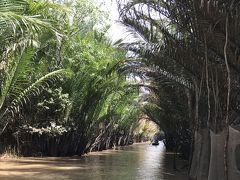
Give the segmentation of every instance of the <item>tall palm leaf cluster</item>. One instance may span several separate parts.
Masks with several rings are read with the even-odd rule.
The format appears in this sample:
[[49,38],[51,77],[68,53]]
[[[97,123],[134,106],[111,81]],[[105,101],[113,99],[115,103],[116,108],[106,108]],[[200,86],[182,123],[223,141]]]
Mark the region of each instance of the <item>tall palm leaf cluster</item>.
[[60,70],[45,74],[34,81],[31,82],[29,75],[31,74],[32,68],[30,64],[32,59],[34,59],[34,55],[35,49],[34,42],[40,42],[39,36],[44,32],[48,32],[53,34],[57,31],[44,18],[31,15],[32,10],[35,6],[37,9],[37,4],[34,3],[30,5],[27,1],[11,1],[5,0],[0,3],[1,8],[0,12],[1,30],[1,57],[0,61],[1,73],[0,109],[1,133],[4,131],[11,118],[13,118],[15,113],[19,112],[19,108],[26,102],[29,96],[38,94],[42,88],[48,84],[47,81],[61,74],[65,74],[65,70]]
[[132,131],[140,113],[138,105],[137,89],[126,81],[126,77],[121,75],[118,70],[119,66],[125,58],[124,53],[112,47],[104,36],[105,29],[94,30],[100,23],[103,27],[103,20],[107,16],[89,1],[59,2],[24,0],[2,0],[0,4],[0,39],[1,43],[0,50],[0,123],[0,153],[9,148],[23,155],[51,155],[55,156],[78,155],[89,151],[107,149],[117,145],[125,145],[132,141]]
[[[151,98],[147,98],[148,109],[146,113],[151,117],[157,121],[166,133],[176,137],[180,134],[190,142],[192,136],[192,149],[193,153],[190,174],[193,179],[232,179],[239,178],[239,172],[236,167],[240,165],[232,161],[239,156],[236,139],[239,133],[239,47],[238,43],[239,39],[239,1],[233,0],[228,1],[210,0],[139,0],[126,2],[120,1],[119,5],[121,20],[134,40],[132,43],[121,44],[134,55],[125,65],[124,69],[146,79]],[[179,147],[183,141],[180,139],[175,144]],[[153,102],[154,106],[150,107]],[[176,126],[173,124],[181,124]]]

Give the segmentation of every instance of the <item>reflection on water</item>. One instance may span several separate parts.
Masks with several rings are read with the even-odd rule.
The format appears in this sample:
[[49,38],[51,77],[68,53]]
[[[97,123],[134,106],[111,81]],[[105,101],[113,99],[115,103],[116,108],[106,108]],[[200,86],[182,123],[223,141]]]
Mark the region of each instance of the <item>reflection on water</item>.
[[[0,179],[12,179],[16,180],[25,179],[54,179],[59,180],[63,179],[86,180],[186,180],[187,178],[184,173],[173,171],[173,165],[172,167],[173,158],[173,154],[167,154],[162,143],[158,146],[153,146],[146,144],[138,144],[126,147],[122,147],[115,150],[111,150],[100,152],[90,153],[92,154],[78,158],[25,158],[17,160],[0,161]],[[185,162],[180,162],[179,167],[183,166]]]

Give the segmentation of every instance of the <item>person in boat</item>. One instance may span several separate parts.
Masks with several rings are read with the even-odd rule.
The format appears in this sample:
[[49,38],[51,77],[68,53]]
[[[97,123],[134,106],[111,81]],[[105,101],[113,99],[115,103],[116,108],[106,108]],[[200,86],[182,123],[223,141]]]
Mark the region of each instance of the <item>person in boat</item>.
[[151,142],[153,146],[154,145],[159,145],[159,141],[157,136],[155,134]]

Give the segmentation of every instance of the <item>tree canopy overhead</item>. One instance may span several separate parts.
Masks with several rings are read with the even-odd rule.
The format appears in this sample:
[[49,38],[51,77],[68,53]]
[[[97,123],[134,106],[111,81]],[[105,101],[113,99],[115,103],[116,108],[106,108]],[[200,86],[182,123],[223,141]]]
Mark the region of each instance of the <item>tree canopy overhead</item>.
[[[239,129],[239,125],[239,60],[238,44],[239,38],[239,2],[235,0],[228,1],[210,0],[151,0],[147,1],[143,0],[138,0],[134,1],[119,1],[119,5],[121,20],[128,30],[138,41],[122,44],[123,47],[133,52],[136,56],[125,63],[126,70],[146,78],[147,86],[155,97],[157,96],[154,101],[150,100],[149,103],[154,103],[154,106],[147,106],[149,114],[156,120],[165,127],[170,124],[180,123],[183,128],[165,128],[165,132],[170,134],[175,137],[179,137],[179,133],[186,137],[193,138],[194,150],[191,173],[194,178],[202,179],[209,175],[210,179],[216,176],[212,172],[213,162],[217,162],[213,153],[217,142],[215,134],[226,132],[222,137],[223,141],[219,144],[225,152],[220,152],[222,160],[221,166],[219,170],[223,173],[221,178],[225,178],[232,177],[228,165],[232,163],[227,159],[232,156],[228,154],[230,147],[228,147],[229,143],[229,126]],[[198,153],[202,153],[199,160],[195,155]],[[198,172],[206,173],[204,175],[194,174]],[[190,136],[185,136],[189,133],[185,130],[190,129]],[[203,160],[200,158],[207,158]]]

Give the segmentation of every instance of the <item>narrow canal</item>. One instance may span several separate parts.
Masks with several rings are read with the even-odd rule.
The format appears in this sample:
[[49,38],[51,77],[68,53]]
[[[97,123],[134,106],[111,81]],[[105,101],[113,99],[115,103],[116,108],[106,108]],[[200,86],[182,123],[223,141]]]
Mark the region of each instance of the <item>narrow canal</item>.
[[33,180],[42,179],[50,180],[54,179],[59,180],[65,179],[82,180],[186,180],[186,168],[184,168],[187,162],[177,159],[177,167],[181,171],[173,171],[173,154],[165,152],[164,146],[161,142],[159,146],[152,146],[148,144],[137,144],[127,147],[123,147],[113,150],[109,150],[101,152],[95,152],[82,157],[62,158],[23,158],[12,160],[1,160],[0,165],[0,179],[14,180],[29,179]]

